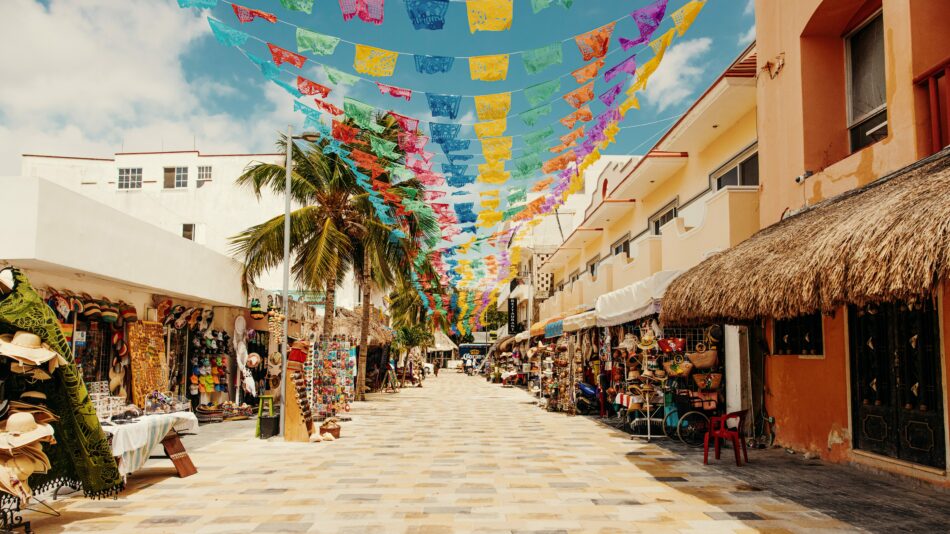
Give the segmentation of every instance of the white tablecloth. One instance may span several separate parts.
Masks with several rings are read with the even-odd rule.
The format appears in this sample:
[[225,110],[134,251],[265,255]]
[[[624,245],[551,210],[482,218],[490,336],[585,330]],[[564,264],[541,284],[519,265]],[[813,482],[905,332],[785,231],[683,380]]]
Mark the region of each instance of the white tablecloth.
[[122,477],[143,467],[149,458],[151,452],[173,428],[180,433],[198,433],[198,422],[196,416],[191,412],[178,412],[168,414],[157,414],[144,416],[134,423],[119,425],[109,425],[102,427],[105,431],[113,435],[112,452],[114,457],[120,458],[119,470]]

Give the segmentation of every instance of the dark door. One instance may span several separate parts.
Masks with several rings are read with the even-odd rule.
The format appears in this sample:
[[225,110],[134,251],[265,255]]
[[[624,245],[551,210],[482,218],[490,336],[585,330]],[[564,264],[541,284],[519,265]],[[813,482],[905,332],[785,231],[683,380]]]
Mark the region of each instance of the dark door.
[[944,424],[938,318],[932,300],[919,303],[893,303],[849,309],[849,335],[851,362],[853,438],[855,448],[937,468],[945,468]]

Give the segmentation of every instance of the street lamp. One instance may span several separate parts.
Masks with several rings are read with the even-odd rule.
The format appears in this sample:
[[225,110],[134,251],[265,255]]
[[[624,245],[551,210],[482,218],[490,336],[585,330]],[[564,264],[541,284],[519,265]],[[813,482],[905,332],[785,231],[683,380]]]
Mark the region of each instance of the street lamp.
[[283,332],[283,339],[281,339],[282,365],[282,370],[280,386],[280,406],[279,435],[283,438],[285,429],[287,364],[288,359],[289,329],[290,242],[291,191],[292,159],[292,152],[294,141],[298,139],[313,142],[321,138],[317,132],[305,132],[298,136],[293,135],[292,126],[288,125],[287,136],[285,170],[285,200],[283,258],[283,313],[284,317]]

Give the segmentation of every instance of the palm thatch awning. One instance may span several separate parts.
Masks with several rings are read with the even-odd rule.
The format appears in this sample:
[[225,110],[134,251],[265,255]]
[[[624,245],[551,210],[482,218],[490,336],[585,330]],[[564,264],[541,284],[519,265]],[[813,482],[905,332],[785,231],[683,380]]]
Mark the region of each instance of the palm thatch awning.
[[667,324],[684,324],[754,320],[761,317],[787,318],[818,311],[831,311],[844,304],[862,305],[884,301],[913,300],[932,295],[939,281],[950,275],[950,147],[936,154],[864,186],[822,202],[760,231],[739,245],[709,258],[680,276],[667,288],[662,305],[661,320]]
[[[332,335],[356,339],[359,340],[362,314],[361,307],[357,307],[353,310],[342,308],[337,308]],[[387,346],[393,341],[392,331],[382,323],[379,312],[373,307],[370,312],[369,335],[369,346]],[[315,324],[315,330],[318,335],[322,335],[322,321]]]

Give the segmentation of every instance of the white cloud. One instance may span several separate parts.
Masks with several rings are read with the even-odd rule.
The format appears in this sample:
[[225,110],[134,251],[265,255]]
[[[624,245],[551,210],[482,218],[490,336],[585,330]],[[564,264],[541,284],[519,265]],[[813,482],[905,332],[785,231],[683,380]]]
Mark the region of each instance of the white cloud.
[[[211,39],[203,15],[193,10],[179,9],[173,0],[52,0],[47,7],[32,0],[7,0],[0,3],[0,18],[6,22],[6,31],[0,33],[0,46],[11,52],[4,57],[4,79],[16,81],[0,84],[0,174],[18,174],[22,152],[93,156],[106,156],[121,150],[190,149],[194,142],[203,152],[271,149],[275,130],[289,123],[298,123],[289,104],[290,96],[277,86],[267,83],[265,100],[241,117],[210,112],[202,108],[202,100],[233,94],[236,88],[207,78],[187,81],[182,65],[182,57],[197,39]],[[249,83],[263,85],[262,77]]]
[[753,41],[756,37],[756,28],[754,23],[745,33],[739,36],[737,41],[738,45],[743,46],[747,45]]
[[754,0],[747,0],[747,2],[744,8],[743,14],[746,15],[753,15],[754,13],[755,8],[754,4]]
[[679,104],[692,95],[701,81],[706,69],[706,62],[704,58],[711,48],[712,39],[704,37],[690,40],[682,41],[669,49],[657,70],[650,78],[646,89],[644,93],[649,104],[655,106],[660,113],[672,106]]

